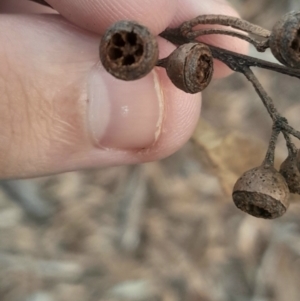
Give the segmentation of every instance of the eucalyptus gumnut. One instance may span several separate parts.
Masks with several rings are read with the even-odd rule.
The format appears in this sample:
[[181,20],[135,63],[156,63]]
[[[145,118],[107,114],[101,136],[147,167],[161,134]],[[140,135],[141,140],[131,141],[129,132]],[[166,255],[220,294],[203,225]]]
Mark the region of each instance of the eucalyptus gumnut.
[[173,51],[167,59],[166,70],[168,76],[174,85],[178,88],[188,93],[194,94],[200,92],[206,88],[210,82],[212,78],[213,72],[213,58],[209,47],[203,44],[199,43],[188,43],[178,47],[178,48]]
[[274,26],[271,33],[270,38],[270,48],[273,54],[279,62],[287,66],[294,68],[300,68],[300,12],[293,11],[284,15]]
[[291,193],[295,193],[300,194],[300,183],[299,158],[299,150],[297,150],[289,153],[288,157],[285,160],[281,165],[280,168],[280,172],[285,179]]
[[158,59],[158,45],[155,38],[146,27],[135,22],[131,21],[119,21],[108,28],[101,40],[100,47],[100,59],[105,69],[116,78],[124,80],[135,80],[143,77],[151,71],[156,64]]
[[233,200],[236,206],[243,211],[253,216],[268,219],[273,219],[282,216],[286,211],[289,205],[289,190],[286,182],[282,175],[272,166],[261,165],[246,172],[239,178],[234,187],[233,192]]

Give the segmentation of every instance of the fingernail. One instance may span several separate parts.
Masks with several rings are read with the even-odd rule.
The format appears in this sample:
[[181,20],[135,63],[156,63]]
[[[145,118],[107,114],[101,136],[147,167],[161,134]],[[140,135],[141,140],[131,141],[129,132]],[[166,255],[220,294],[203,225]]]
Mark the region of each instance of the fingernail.
[[151,146],[157,140],[160,133],[163,116],[163,94],[160,87],[158,75],[154,70],[147,76],[139,80],[129,82],[116,79],[105,71],[99,62],[91,71],[88,81],[88,107],[87,111],[88,125],[93,141],[98,147],[121,149],[127,150],[134,149],[143,149]]

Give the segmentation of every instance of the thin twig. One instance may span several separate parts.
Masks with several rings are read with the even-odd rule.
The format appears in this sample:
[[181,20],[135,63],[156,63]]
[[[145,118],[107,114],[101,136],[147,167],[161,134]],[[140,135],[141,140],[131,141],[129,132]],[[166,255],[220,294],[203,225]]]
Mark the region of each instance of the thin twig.
[[184,22],[180,27],[182,34],[186,33],[191,32],[193,27],[200,24],[206,24],[218,25],[229,26],[236,29],[262,37],[267,38],[270,36],[271,32],[268,30],[244,20],[240,19],[240,18],[223,15],[201,15],[197,17],[188,21]]
[[243,72],[243,69],[245,66],[250,67],[257,67],[277,72],[283,74],[298,78],[300,79],[300,69],[291,68],[275,63],[270,62],[256,58],[251,57],[246,55],[236,53],[228,50],[213,46],[209,45],[211,51],[213,56],[224,63],[230,68],[235,71],[239,72]]
[[286,123],[284,123],[280,126],[282,126],[282,130],[290,134],[300,140],[300,132],[296,130],[292,127]]
[[262,86],[259,81],[249,67],[245,67],[243,72],[242,72],[246,77],[253,85],[257,93],[260,97],[269,114],[274,122],[278,122],[281,128],[281,131],[290,134],[299,139],[300,139],[300,132],[296,130],[288,124],[287,120],[279,114],[272,100]]
[[276,144],[277,140],[281,130],[280,127],[280,125],[276,122],[273,123],[273,124],[271,137],[269,143],[268,148],[263,164],[266,167],[272,166],[274,165],[274,161]]
[[286,141],[286,145],[288,150],[289,155],[295,154],[297,151],[297,149],[293,142],[292,143],[290,135],[287,132],[283,131],[283,134]]
[[165,58],[161,59],[160,59],[157,61],[156,66],[166,68],[167,67],[168,57]]
[[243,73],[250,82],[251,82],[262,101],[268,112],[273,121],[274,122],[275,122],[280,119],[281,116],[279,114],[277,110],[274,105],[273,100],[269,97],[267,93],[262,86],[257,78],[249,67],[244,67],[243,69]]
[[28,0],[42,5],[52,8],[53,7],[46,2],[47,1],[41,0]]
[[226,35],[238,38],[247,41],[247,42],[253,44],[256,49],[256,50],[260,52],[264,52],[267,48],[269,48],[269,40],[259,41],[251,37],[244,34],[242,34],[238,32],[230,30],[216,29],[201,29],[199,30],[193,31],[187,34],[187,38],[191,39],[195,39],[198,37],[206,35],[219,34]]
[[282,132],[285,132],[292,135],[297,138],[300,139],[300,132],[296,130],[288,124],[287,120],[279,114],[273,102],[273,101],[268,95],[252,71],[248,66],[245,66],[244,68],[240,70],[235,70],[242,73],[243,73],[250,82],[251,82],[262,101],[268,112],[274,123],[275,122],[279,122],[281,129]]
[[[300,69],[291,68],[275,63],[270,62],[238,53],[218,47],[207,44],[211,51],[214,58],[221,61],[234,71],[243,73],[243,69],[245,66],[250,67],[257,67],[273,71],[294,77],[300,78]],[[191,42],[200,42],[195,40],[187,38],[186,36],[183,36],[178,28],[168,28],[159,35],[175,45],[180,45]]]

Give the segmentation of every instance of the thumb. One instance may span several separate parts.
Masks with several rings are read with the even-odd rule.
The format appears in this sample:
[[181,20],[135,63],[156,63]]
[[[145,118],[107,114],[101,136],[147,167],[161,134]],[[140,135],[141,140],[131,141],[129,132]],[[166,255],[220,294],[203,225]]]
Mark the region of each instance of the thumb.
[[[190,96],[175,88],[166,77],[164,70],[155,69],[146,77],[134,82],[125,82],[115,79],[105,71],[99,62],[98,53],[99,37],[73,26],[58,16],[16,15],[2,15],[0,21],[1,30],[0,35],[0,89],[1,93],[0,106],[0,178],[29,177],[85,168],[144,162],[161,158],[170,154],[179,148],[190,136],[198,119],[200,108],[200,95]],[[161,42],[160,54],[164,57],[171,49],[172,45]]]

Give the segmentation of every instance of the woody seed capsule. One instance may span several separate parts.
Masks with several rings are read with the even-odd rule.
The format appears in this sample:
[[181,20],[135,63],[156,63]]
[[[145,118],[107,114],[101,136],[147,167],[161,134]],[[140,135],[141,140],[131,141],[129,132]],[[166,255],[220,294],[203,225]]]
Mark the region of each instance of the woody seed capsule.
[[158,59],[158,45],[155,38],[146,27],[132,21],[119,21],[108,28],[101,40],[100,47],[100,59],[105,69],[116,78],[124,80],[136,80],[148,74],[154,67]]
[[270,40],[270,48],[273,54],[279,62],[287,66],[294,68],[300,68],[300,12],[293,11],[284,15],[274,26],[271,33]]
[[262,165],[246,172],[239,178],[234,187],[233,192],[233,199],[236,206],[243,211],[253,216],[268,219],[276,218],[282,216],[286,211],[289,205],[289,190],[284,178],[273,166],[266,166]]
[[210,82],[212,78],[213,72],[213,60],[211,52],[208,46],[200,43],[190,43],[179,46],[176,50],[175,49],[167,59],[166,71],[170,79],[176,87],[188,93],[194,94],[200,92],[206,88]]

